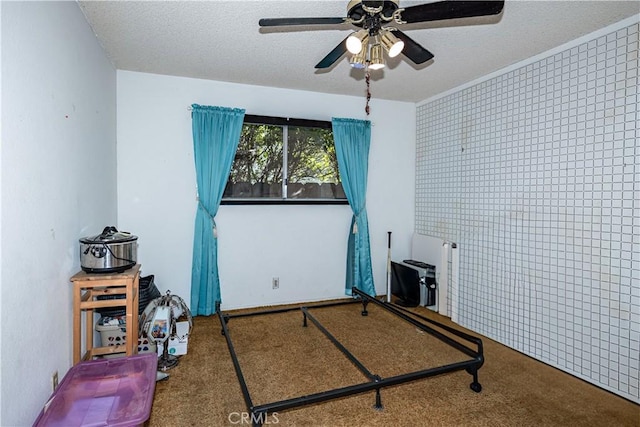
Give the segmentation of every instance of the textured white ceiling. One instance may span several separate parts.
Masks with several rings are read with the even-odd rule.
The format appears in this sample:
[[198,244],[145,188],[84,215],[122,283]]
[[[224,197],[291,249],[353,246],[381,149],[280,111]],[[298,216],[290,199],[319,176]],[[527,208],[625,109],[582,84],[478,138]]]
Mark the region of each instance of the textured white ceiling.
[[[347,24],[330,26],[259,28],[259,18],[299,17],[345,17],[348,0],[320,1],[239,1],[203,1],[79,1],[80,6],[108,55],[117,69],[320,92],[362,96],[365,92],[364,73],[349,66],[346,55],[329,69],[317,70],[313,67],[355,28]],[[385,70],[371,73],[371,91],[374,98],[418,102],[626,18],[640,13],[640,1],[539,1],[507,0],[502,14],[492,17],[470,18],[399,26],[406,34],[432,52],[436,58],[417,67],[401,56],[388,61]],[[400,7],[430,2],[400,0]]]

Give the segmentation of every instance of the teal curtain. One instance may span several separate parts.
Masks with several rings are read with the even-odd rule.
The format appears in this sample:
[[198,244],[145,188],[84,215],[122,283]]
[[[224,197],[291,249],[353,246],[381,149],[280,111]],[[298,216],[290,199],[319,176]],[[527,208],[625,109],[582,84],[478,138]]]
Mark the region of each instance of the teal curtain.
[[370,144],[371,125],[369,121],[339,118],[332,118],[333,133],[340,175],[342,184],[353,213],[348,242],[345,294],[351,295],[354,286],[371,296],[375,295],[370,249],[369,231],[366,207],[366,199],[368,168],[368,159]]
[[198,204],[196,214],[193,249],[190,309],[193,315],[209,315],[215,313],[217,301],[221,301],[217,256],[217,232],[215,218],[230,172],[239,141],[244,118],[244,110],[219,107],[203,106],[192,104],[192,127],[198,196]]

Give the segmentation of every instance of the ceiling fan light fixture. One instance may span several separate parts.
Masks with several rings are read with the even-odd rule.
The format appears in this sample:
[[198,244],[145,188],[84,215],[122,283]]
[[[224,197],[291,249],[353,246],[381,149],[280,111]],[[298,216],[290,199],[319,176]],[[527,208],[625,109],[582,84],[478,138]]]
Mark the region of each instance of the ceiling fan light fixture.
[[373,70],[379,70],[385,67],[383,55],[383,50],[382,45],[378,44],[371,45],[370,54],[369,68]]
[[365,41],[368,37],[368,33],[366,30],[362,29],[353,33],[347,38],[346,45],[348,51],[354,55],[360,53],[366,45]]
[[404,47],[404,42],[393,35],[391,31],[386,30],[381,33],[380,40],[385,49],[388,53],[389,57],[393,58],[399,55],[402,51]]

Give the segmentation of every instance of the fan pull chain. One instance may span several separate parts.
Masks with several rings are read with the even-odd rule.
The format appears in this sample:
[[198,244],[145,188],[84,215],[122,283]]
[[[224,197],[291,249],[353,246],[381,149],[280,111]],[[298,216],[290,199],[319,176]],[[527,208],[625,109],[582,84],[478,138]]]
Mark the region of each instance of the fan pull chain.
[[368,67],[365,75],[365,79],[367,88],[366,95],[366,103],[365,110],[367,117],[370,113],[370,111],[369,102],[371,98],[370,87],[370,74],[368,69]]

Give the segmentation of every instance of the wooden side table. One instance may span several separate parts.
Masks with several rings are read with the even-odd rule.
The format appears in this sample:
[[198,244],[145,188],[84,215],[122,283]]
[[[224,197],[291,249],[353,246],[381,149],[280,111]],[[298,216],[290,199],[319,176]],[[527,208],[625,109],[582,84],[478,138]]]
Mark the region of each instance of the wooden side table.
[[[96,356],[126,352],[127,357],[137,353],[138,337],[138,311],[140,264],[136,264],[135,266],[121,273],[94,274],[82,271],[74,275],[70,280],[73,284],[73,361],[74,365],[83,360],[91,359]],[[94,309],[108,307],[121,307],[126,306],[126,335],[125,344],[113,346],[105,346],[93,347],[93,317]],[[81,320],[81,311],[86,313],[85,335],[86,339],[86,352],[82,355],[81,340],[82,329]],[[96,300],[97,296],[110,296],[124,293],[126,298]]]

